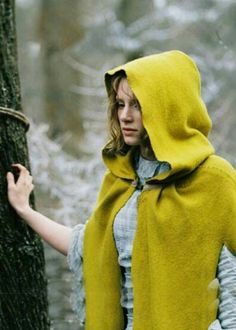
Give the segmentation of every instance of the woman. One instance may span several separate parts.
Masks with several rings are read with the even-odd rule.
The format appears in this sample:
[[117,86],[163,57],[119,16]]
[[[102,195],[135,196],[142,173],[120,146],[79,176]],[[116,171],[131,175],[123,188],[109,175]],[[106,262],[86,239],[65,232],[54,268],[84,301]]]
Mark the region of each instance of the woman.
[[217,316],[217,289],[214,285],[218,261],[223,243],[236,255],[236,173],[230,164],[214,154],[214,150],[207,137],[212,124],[200,95],[200,77],[195,63],[185,54],[179,51],[172,51],[140,58],[110,71],[104,76],[109,99],[110,140],[103,150],[103,158],[107,168],[94,211],[86,225],[78,225],[72,230],[54,222],[30,208],[28,202],[28,196],[33,188],[32,178],[22,165],[16,165],[20,171],[20,176],[16,185],[11,173],[7,174],[9,201],[19,214],[37,232],[56,249],[68,256],[70,268],[76,273],[80,290],[78,301],[78,310],[81,318],[85,317],[86,330],[141,330],[145,329],[164,330],[192,330],[221,329]]

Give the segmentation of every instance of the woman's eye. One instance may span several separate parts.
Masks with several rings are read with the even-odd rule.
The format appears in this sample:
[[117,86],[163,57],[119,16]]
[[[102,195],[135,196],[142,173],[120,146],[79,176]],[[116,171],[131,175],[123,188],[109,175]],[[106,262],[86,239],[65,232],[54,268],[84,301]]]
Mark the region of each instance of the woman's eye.
[[136,109],[140,110],[138,109],[140,109],[138,102],[134,101],[136,102],[133,102],[132,106]]
[[117,107],[120,108],[124,107],[124,104],[120,102],[117,102]]

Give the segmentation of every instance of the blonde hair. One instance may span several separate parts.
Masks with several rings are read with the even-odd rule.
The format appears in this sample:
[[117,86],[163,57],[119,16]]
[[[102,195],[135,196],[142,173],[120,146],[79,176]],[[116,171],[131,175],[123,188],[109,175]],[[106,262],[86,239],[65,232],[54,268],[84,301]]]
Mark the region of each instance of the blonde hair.
[[[127,145],[124,141],[123,135],[121,130],[118,118],[117,106],[117,102],[116,98],[119,85],[122,79],[127,77],[124,71],[120,71],[111,77],[110,84],[108,90],[108,125],[109,141],[106,146],[104,150],[105,154],[110,156],[114,156],[117,154],[125,155],[132,146]],[[149,138],[145,130],[145,133],[142,139],[142,144],[148,151],[152,150]]]

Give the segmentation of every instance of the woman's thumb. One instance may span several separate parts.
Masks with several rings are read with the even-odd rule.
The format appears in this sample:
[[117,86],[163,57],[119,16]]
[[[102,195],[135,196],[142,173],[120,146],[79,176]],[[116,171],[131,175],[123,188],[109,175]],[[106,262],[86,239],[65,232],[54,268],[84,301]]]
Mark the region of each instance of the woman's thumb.
[[15,184],[14,179],[14,177],[12,173],[10,172],[8,172],[7,175],[8,186],[13,186]]

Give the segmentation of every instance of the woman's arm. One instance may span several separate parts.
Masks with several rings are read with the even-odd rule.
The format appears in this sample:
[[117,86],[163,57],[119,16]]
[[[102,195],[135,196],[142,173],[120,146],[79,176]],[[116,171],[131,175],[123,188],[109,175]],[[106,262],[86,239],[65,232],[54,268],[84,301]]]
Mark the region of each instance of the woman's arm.
[[219,280],[220,288],[220,303],[218,313],[218,318],[220,322],[223,329],[236,329],[236,290],[235,292],[236,284],[236,257],[223,245],[218,263],[217,276]]
[[62,254],[67,255],[68,252],[69,240],[72,229],[63,225],[57,223],[36,211],[31,208],[29,204],[29,196],[34,187],[32,183],[32,177],[27,169],[23,165],[17,164],[12,165],[19,169],[20,173],[18,180],[15,182],[13,174],[10,172],[7,173],[8,191],[8,197],[9,201],[12,206],[16,211],[21,218],[25,220],[30,227],[42,237],[45,241]]

